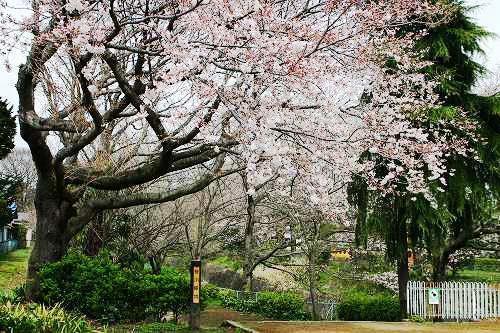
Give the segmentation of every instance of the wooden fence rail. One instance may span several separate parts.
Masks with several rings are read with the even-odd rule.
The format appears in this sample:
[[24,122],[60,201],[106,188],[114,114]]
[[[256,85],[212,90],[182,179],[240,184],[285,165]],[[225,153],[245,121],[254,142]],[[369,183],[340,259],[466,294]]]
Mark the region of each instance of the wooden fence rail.
[[407,285],[407,312],[409,316],[419,316],[427,319],[432,318],[439,318],[447,320],[475,320],[500,317],[500,286],[485,283],[475,282],[431,282],[409,281]]

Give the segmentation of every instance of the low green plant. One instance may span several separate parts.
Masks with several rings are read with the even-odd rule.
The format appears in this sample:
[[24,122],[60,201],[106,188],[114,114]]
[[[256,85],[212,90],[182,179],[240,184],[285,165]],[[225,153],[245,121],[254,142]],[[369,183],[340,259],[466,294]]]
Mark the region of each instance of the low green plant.
[[256,297],[253,293],[249,293],[247,298],[244,294],[238,298],[235,291],[226,289],[221,289],[210,285],[208,288],[204,286],[209,299],[217,299],[222,306],[238,311],[243,312],[255,313],[271,319],[280,320],[305,320],[310,319],[310,315],[306,310],[304,298],[299,295],[291,292],[259,292]]
[[337,315],[339,319],[350,321],[401,321],[401,313],[398,299],[393,296],[385,294],[368,295],[368,294],[360,292],[352,292],[349,294],[345,295],[341,302],[337,305]]
[[92,328],[83,317],[66,313],[60,306],[48,307],[34,303],[28,304],[15,304],[8,302],[0,306],[0,331],[31,333],[82,333],[93,332]]
[[426,321],[425,318],[421,317],[422,316],[418,316],[412,315],[414,316],[410,316],[409,319],[410,322],[423,323]]
[[153,323],[141,325],[135,332],[142,333],[165,332],[177,332],[177,331],[186,329],[186,326],[180,326],[176,324],[171,322],[166,322],[168,323]]
[[15,299],[14,293],[10,291],[6,291],[0,290],[0,304],[4,304],[8,302],[14,303],[15,302],[14,297]]

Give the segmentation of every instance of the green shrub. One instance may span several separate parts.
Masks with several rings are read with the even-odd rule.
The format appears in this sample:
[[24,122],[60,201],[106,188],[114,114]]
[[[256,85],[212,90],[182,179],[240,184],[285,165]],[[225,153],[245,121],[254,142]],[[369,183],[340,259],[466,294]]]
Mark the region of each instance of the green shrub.
[[180,314],[187,311],[190,303],[190,282],[188,276],[180,273],[174,269],[168,268],[164,268],[159,275],[146,274],[146,279],[145,283],[150,287],[150,298],[149,313],[159,318],[160,317],[167,312],[173,312],[176,320]]
[[213,290],[213,287],[209,287],[211,295],[219,300],[222,306],[241,312],[249,312],[259,314],[270,319],[281,320],[305,320],[310,319],[310,315],[306,310],[304,298],[299,295],[289,292],[261,292],[257,294],[257,298],[252,292],[246,297],[237,298],[235,291],[224,289]]
[[7,303],[0,305],[0,331],[31,333],[67,333],[65,332],[78,333],[93,332],[88,323],[81,317],[66,313],[63,309],[58,306],[49,308],[42,305],[34,304],[22,305],[20,304],[14,305],[8,301]]
[[309,315],[305,310],[305,303],[303,297],[297,294],[289,292],[263,292],[258,294],[256,304],[256,312],[273,319],[280,320],[304,320],[309,319]]
[[263,313],[257,307],[256,303],[255,298],[245,297],[238,298],[235,292],[231,290],[221,290],[220,295],[221,304],[225,307],[238,311],[242,312]]
[[209,284],[203,284],[201,290],[201,296],[203,301],[202,303],[202,307],[209,305],[222,306],[222,303],[219,296],[219,289],[217,286],[207,283]]
[[177,315],[187,308],[189,300],[189,282],[188,277],[172,269],[165,269],[158,275],[154,275],[144,270],[126,268],[112,262],[108,256],[104,255],[92,258],[76,253],[71,253],[58,262],[45,265],[40,272],[40,288],[43,302],[49,304],[62,303],[65,308],[78,311],[94,319],[98,319],[104,322],[114,322],[122,320],[137,321],[153,316],[158,317],[166,312],[171,311]]
[[208,284],[203,284],[201,289],[202,295],[203,295],[205,299],[215,299],[219,298],[219,288],[213,284],[207,283]]
[[344,297],[344,298],[337,306],[337,315],[339,319],[351,321],[401,321],[401,316],[398,298],[384,294],[370,295],[358,292],[352,292]]

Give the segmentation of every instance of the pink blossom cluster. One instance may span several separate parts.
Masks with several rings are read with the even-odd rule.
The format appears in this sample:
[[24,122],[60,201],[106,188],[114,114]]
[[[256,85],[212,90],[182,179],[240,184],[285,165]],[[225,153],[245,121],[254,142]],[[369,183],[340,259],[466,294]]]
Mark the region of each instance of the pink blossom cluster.
[[[156,139],[152,130],[126,131],[127,143],[180,138],[194,131],[198,134],[188,143],[192,145],[212,145],[216,153],[227,152],[227,166],[244,163],[252,195],[256,186],[277,175],[286,193],[291,193],[285,187],[292,179],[301,184],[301,194],[312,203],[330,209],[333,215],[346,211],[345,185],[355,173],[364,173],[372,187],[387,192],[394,191],[401,181],[409,192],[428,194],[428,181],[444,179],[446,155],[454,148],[466,153],[463,142],[454,141],[454,136],[436,135],[419,126],[412,117],[417,114],[420,121],[426,118],[424,111],[437,103],[432,84],[416,71],[424,65],[411,55],[413,36],[397,37],[398,27],[413,21],[426,22],[440,9],[426,1],[400,0],[320,0],[310,1],[216,0],[138,1],[41,0],[33,2],[32,14],[16,27],[18,32],[33,34],[32,45],[52,44],[56,54],[44,64],[45,68],[57,67],[60,74],[51,73],[53,85],[58,87],[51,102],[52,109],[63,110],[75,95],[72,89],[65,89],[61,64],[68,65],[68,73],[72,72],[70,61],[90,56],[82,73],[90,83],[89,88],[101,113],[110,108],[114,96],[119,95],[121,87],[103,59],[110,54],[116,57],[131,83],[141,81],[147,87],[140,96],[141,107],[133,112],[127,111],[120,120],[135,128],[147,128],[146,118],[150,109],[158,114],[167,136]],[[393,161],[387,174],[382,176],[375,174],[373,162],[359,160],[365,150]],[[384,61],[390,57],[399,63],[398,71],[388,71]],[[2,31],[15,31],[15,19],[3,20]],[[138,58],[143,58],[144,68],[139,74],[133,70]],[[239,143],[230,149],[222,143],[229,139]],[[13,16],[4,11],[3,18]],[[92,121],[86,113],[83,118]],[[148,146],[137,151],[152,149]]]

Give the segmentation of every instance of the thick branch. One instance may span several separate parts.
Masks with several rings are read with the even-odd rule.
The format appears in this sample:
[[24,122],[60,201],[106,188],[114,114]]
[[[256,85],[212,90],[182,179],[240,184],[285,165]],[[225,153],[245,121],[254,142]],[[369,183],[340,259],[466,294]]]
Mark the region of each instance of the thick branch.
[[[109,209],[125,208],[140,205],[154,204],[172,201],[187,195],[200,191],[214,181],[234,173],[241,171],[241,169],[235,169],[224,171],[221,170],[224,162],[224,156],[220,155],[212,171],[199,178],[198,180],[188,185],[180,187],[177,189],[162,193],[143,193],[133,194],[122,197],[116,197],[109,199],[100,199],[90,200],[81,210],[87,217],[99,211]],[[71,219],[67,232],[71,237],[77,233],[88,223],[88,219],[85,218]],[[83,215],[79,212],[78,216]]]

